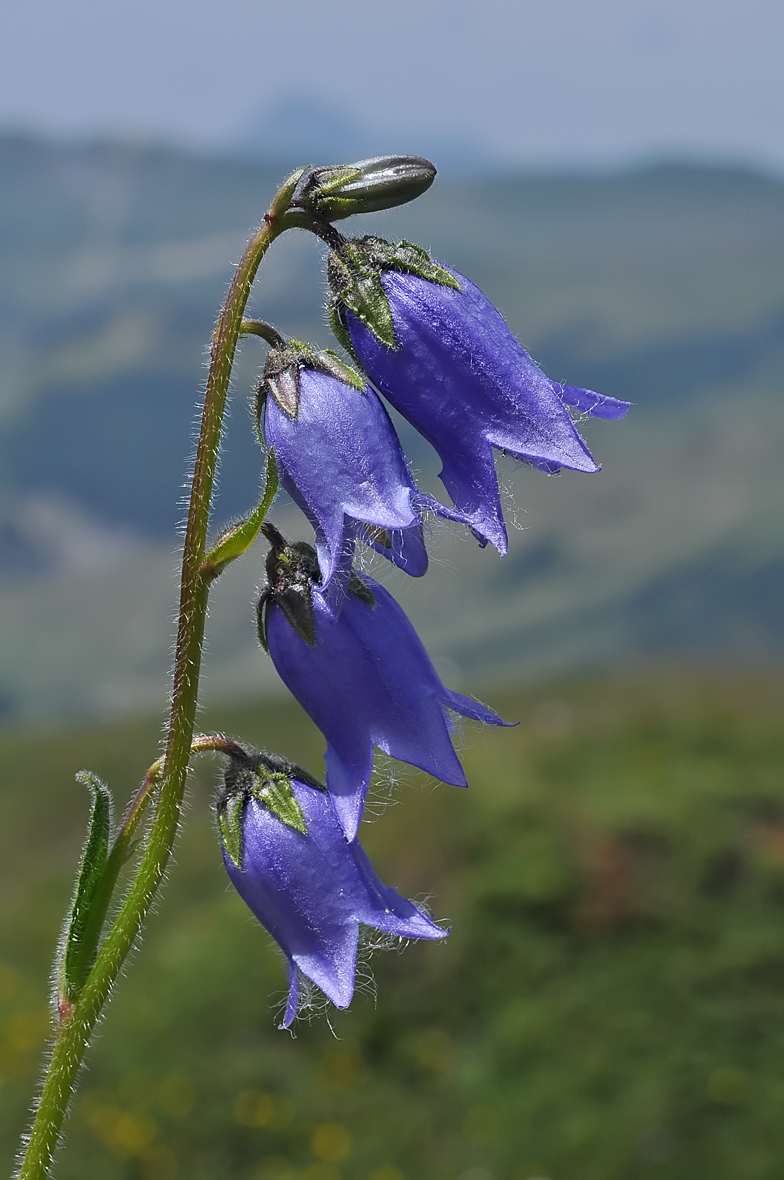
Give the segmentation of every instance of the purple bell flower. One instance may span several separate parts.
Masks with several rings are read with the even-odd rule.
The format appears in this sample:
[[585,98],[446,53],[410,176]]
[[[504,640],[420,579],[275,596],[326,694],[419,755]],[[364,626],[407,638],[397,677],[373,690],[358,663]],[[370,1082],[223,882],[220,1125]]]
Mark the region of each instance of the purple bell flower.
[[424,575],[428,564],[421,514],[427,510],[466,523],[464,517],[417,490],[398,438],[386,409],[364,378],[329,351],[316,352],[311,346],[294,341],[286,342],[274,332],[279,342],[270,351],[259,387],[259,416],[264,403],[264,441],[274,450],[283,485],[313,525],[324,584],[329,583],[347,545],[359,538],[413,576]]
[[402,448],[388,414],[377,395],[366,384],[360,389],[322,370],[302,366],[298,373],[298,403],[295,417],[272,396],[267,399],[264,417],[265,443],[274,449],[283,485],[316,529],[316,548],[325,584],[333,577],[353,521],[370,526],[370,531],[356,529],[357,536],[375,545],[409,573],[420,577],[428,567],[420,515],[416,509],[421,499],[408,468]]
[[315,983],[338,1008],[346,1008],[352,999],[360,924],[399,938],[441,939],[447,934],[411,902],[381,883],[359,842],[347,842],[327,792],[297,768],[269,755],[258,754],[232,760],[218,809],[224,861],[230,878],[242,898],[283,950],[289,964],[289,993],[281,1028],[292,1025],[299,1002],[300,972]]
[[309,560],[305,544],[289,545],[267,525],[264,529],[273,546],[267,560],[269,582],[259,601],[260,634],[280,676],[327,739],[326,761],[327,785],[346,836],[353,840],[358,829],[372,770],[374,746],[450,784],[467,787],[467,781],[451,739],[452,723],[449,710],[493,725],[508,725],[490,709],[448,688],[441,681],[407,616],[388,592],[371,578],[350,572],[346,562],[326,591],[318,585],[315,554]]
[[623,418],[630,404],[586,390],[551,382],[517,341],[500,313],[474,284],[454,270],[432,262],[425,252],[404,242],[395,248],[377,239],[348,242],[330,257],[330,277],[335,293],[336,331],[350,348],[373,383],[433,446],[444,464],[440,476],[456,508],[469,519],[475,532],[505,555],[508,545],[494,463],[493,446],[550,473],[566,468],[593,473],[599,469],[572,421],[566,405],[598,417]]

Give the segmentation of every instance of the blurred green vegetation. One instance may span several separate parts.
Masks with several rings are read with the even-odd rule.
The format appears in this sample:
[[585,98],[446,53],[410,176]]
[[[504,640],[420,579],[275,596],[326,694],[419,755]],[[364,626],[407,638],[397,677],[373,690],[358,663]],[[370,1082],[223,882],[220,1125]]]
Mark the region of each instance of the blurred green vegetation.
[[[423,898],[454,928],[443,945],[420,944],[373,958],[377,1003],[365,984],[349,1011],[298,1023],[295,1039],[275,1028],[285,984],[282,961],[226,881],[208,811],[217,765],[201,761],[169,885],[97,1037],[74,1109],[58,1173],[59,1180],[459,1180],[609,1180],[779,1177],[784,1148],[784,682],[780,677],[660,671],[552,686],[543,692],[495,694],[491,703],[522,724],[511,732],[464,730],[465,760],[473,789],[465,792],[402,774],[391,805],[362,834],[382,878],[409,896]],[[46,1027],[47,974],[84,830],[88,803],[71,774],[85,765],[106,777],[123,801],[156,753],[160,727],[152,721],[68,734],[31,733],[2,739],[3,791],[0,1000],[0,1128],[9,1161],[34,1083]],[[321,738],[292,706],[255,704],[202,716],[203,729],[224,729],[320,768]]]

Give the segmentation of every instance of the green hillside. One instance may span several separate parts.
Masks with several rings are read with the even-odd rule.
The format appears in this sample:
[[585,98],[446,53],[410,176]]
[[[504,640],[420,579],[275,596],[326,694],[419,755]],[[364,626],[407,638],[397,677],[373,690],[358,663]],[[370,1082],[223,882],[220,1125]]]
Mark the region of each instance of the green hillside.
[[[784,184],[744,171],[665,166],[623,174],[442,181],[413,205],[356,223],[356,229],[419,240],[481,284],[550,375],[635,402],[624,423],[585,423],[586,438],[604,467],[601,475],[551,478],[499,459],[513,536],[506,561],[435,522],[431,573],[418,585],[394,578],[394,589],[455,685],[461,677],[522,679],[687,655],[726,663],[780,661],[784,645],[779,596],[783,561]],[[192,439],[193,405],[204,377],[204,348],[235,259],[280,177],[270,167],[130,145],[58,146],[19,137],[0,139],[0,711],[10,720],[117,715],[163,703],[174,600],[175,533]],[[255,648],[249,621],[262,558],[254,553],[216,589],[206,687],[212,700],[275,688],[275,679]],[[306,234],[293,234],[276,244],[265,266],[254,309],[290,333],[324,343],[322,248]],[[262,354],[258,340],[244,345],[224,454],[216,525],[254,504],[261,469],[245,406]],[[427,446],[405,427],[403,439],[423,485],[438,492],[437,462]],[[308,536],[303,520],[282,504],[275,519],[292,534]]]
[[[377,1002],[366,984],[349,1011],[299,1023],[294,1040],[274,1027],[284,984],[283,964],[226,881],[207,810],[216,768],[202,762],[171,879],[142,949],[121,984],[89,1059],[59,1166],[61,1180],[464,1180],[778,1180],[784,1151],[784,1003],[784,752],[782,679],[670,674],[553,683],[537,695],[509,691],[491,703],[523,724],[503,733],[466,729],[464,757],[472,785],[468,792],[406,778],[363,837],[383,878],[409,896],[428,897],[434,913],[453,925],[448,940],[373,957]],[[46,979],[82,835],[87,803],[70,776],[85,764],[107,777],[121,798],[128,796],[158,744],[158,720],[66,734],[31,733],[2,741],[3,787],[0,1001],[0,1131],[8,1161],[33,1083],[45,1030]],[[290,707],[251,704],[202,719],[320,767],[321,739]]]

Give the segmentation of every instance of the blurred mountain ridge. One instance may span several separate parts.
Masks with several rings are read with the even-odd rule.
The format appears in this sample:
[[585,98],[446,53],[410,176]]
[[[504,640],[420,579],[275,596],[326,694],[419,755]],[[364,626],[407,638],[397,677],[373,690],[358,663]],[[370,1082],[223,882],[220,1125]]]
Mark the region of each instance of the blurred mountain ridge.
[[475,174],[497,174],[504,171],[504,163],[481,143],[468,137],[423,131],[421,127],[413,128],[401,149],[401,131],[387,131],[376,125],[377,110],[372,111],[373,118],[358,117],[355,111],[343,107],[318,94],[302,93],[260,109],[248,119],[231,147],[237,157],[261,163],[273,161],[292,169],[306,163],[337,163],[404,151],[436,159],[440,170],[451,177]]
[[[501,482],[513,489],[518,521],[505,562],[436,522],[430,574],[416,584],[381,568],[453,682],[534,678],[592,665],[662,658],[780,660],[784,642],[777,592],[784,561],[784,479],[779,458],[784,440],[784,183],[743,170],[669,164],[620,173],[438,180],[428,194],[410,206],[353,222],[346,231],[417,240],[481,285],[552,379],[593,387],[635,403],[626,422],[581,425],[603,471],[597,476],[548,477],[500,459]],[[233,267],[282,175],[280,166],[129,144],[55,144],[9,135],[0,140],[0,704],[9,720],[124,712],[164,700],[176,590],[174,549],[207,342]],[[254,644],[251,615],[262,555],[254,553],[218,583],[211,623],[206,688],[216,697],[275,687],[274,675]],[[299,232],[274,244],[254,292],[252,310],[290,335],[329,345],[324,316],[323,248]],[[243,344],[224,449],[216,526],[253,506],[262,470],[246,407],[264,352],[257,340]],[[405,423],[400,434],[425,487],[438,493],[437,460]],[[285,504],[275,510],[287,530],[307,537],[305,522]]]

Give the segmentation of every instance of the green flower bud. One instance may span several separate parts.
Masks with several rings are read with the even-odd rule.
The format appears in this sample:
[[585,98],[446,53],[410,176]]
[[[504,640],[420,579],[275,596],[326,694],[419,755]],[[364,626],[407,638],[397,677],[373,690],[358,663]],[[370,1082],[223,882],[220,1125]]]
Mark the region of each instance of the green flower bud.
[[432,163],[422,157],[406,155],[391,155],[370,158],[352,164],[328,166],[311,169],[306,175],[292,205],[316,214],[329,222],[359,213],[372,212],[404,204],[422,195],[431,185],[436,175],[436,170]]

